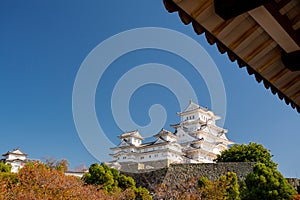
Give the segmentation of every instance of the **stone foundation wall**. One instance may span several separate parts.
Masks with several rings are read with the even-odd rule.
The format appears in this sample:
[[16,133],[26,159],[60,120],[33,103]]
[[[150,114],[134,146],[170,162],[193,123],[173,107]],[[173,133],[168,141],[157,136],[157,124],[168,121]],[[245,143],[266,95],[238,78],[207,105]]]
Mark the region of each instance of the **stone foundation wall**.
[[227,162],[225,163],[210,163],[188,164],[172,164],[167,168],[163,168],[153,171],[138,171],[138,173],[122,172],[121,173],[131,176],[135,181],[138,186],[146,187],[149,191],[153,191],[156,185],[163,184],[170,188],[175,188],[180,189],[182,184],[187,181],[191,180],[193,178],[199,179],[202,176],[204,176],[211,180],[216,180],[222,175],[226,175],[227,172],[235,172],[239,180],[244,180],[246,174],[250,173],[255,163],[236,163],[238,162],[231,163]]
[[139,173],[144,172],[151,171],[163,168],[165,168],[170,165],[171,160],[161,160],[159,161],[150,161],[138,163],[134,162],[124,162],[120,163],[121,166],[120,171],[124,172],[133,173]]

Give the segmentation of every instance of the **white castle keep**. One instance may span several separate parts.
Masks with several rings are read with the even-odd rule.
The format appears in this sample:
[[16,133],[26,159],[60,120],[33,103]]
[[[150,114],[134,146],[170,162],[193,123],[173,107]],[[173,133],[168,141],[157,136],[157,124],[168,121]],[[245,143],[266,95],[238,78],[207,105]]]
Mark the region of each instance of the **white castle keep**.
[[11,166],[11,172],[17,173],[29,160],[27,157],[28,155],[24,153],[18,148],[11,151],[6,152],[8,153],[2,154],[2,155],[4,158],[0,160],[0,162],[2,162],[6,164],[10,164]]
[[219,153],[228,148],[228,145],[235,143],[229,140],[226,137],[227,130],[216,125],[216,120],[221,119],[211,111],[198,105],[190,100],[190,102],[186,109],[182,112],[177,113],[181,118],[181,122],[170,126],[176,129],[174,133],[164,129],[161,130],[158,134],[154,135],[155,141],[151,142],[143,143],[144,139],[137,130],[123,133],[122,135],[118,136],[122,142],[117,146],[110,149],[114,151],[111,155],[114,160],[106,164],[124,171],[134,171],[142,169],[155,169],[165,167],[172,163],[212,163]]

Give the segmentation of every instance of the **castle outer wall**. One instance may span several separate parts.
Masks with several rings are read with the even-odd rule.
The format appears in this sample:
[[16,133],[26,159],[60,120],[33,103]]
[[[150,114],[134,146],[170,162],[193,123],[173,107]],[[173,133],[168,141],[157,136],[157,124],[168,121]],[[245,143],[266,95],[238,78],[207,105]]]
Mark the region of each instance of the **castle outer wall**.
[[188,181],[194,178],[198,179],[203,176],[207,177],[210,180],[217,180],[221,175],[225,175],[229,172],[235,172],[237,176],[239,181],[244,180],[246,175],[251,172],[255,163],[247,162],[228,162],[224,163],[208,163],[186,164],[172,164],[167,168],[163,168],[153,171],[140,170],[138,173],[120,172],[126,175],[132,176],[138,186],[146,187],[150,191],[154,191],[155,187],[160,184],[164,184],[169,188],[173,188],[177,190],[181,190],[183,184]]

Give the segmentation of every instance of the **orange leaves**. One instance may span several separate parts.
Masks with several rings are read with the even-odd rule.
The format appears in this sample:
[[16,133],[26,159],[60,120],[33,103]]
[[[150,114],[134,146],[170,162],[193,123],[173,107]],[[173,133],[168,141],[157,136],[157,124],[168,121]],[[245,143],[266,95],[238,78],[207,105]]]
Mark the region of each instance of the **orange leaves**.
[[31,163],[22,168],[17,175],[17,182],[13,183],[11,179],[0,179],[0,199],[6,200],[7,199],[45,199],[49,200],[64,199],[89,199],[93,200],[100,199],[114,199],[107,195],[105,191],[99,191],[93,186],[85,186],[82,180],[76,177],[72,176],[67,176],[61,171],[55,169],[51,169],[43,164],[38,162],[34,163]]
[[[93,185],[87,185],[80,178],[73,176],[66,176],[62,170],[55,168],[54,169],[40,162],[36,162],[34,163],[30,163],[25,166],[16,174],[10,173],[14,176],[0,176],[0,200],[7,200],[17,199],[28,200],[36,199],[59,200],[99,200],[103,199],[107,200],[134,199],[151,199],[151,197],[147,198],[143,198],[149,196],[148,191],[143,188],[132,188],[130,187],[124,190],[116,187],[109,194],[108,191],[96,189],[100,187]],[[127,184],[127,179],[125,179],[124,184]],[[0,174],[8,172],[0,172]],[[116,173],[113,169],[112,172]]]

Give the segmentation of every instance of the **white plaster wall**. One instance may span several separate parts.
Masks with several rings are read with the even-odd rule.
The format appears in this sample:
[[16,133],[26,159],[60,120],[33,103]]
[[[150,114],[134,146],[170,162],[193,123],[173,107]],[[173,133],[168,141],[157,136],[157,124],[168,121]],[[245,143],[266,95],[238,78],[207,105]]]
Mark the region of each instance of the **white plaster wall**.
[[7,162],[7,164],[11,164],[12,168],[11,167],[11,172],[16,173],[20,170],[18,169],[21,169],[23,166],[24,165],[20,162]]
[[7,160],[12,160],[16,159],[25,160],[26,158],[26,156],[22,155],[18,155],[10,154],[7,156]]
[[187,134],[189,133],[187,133],[180,128],[178,128],[177,131],[177,136],[178,134],[177,141],[179,144],[180,144],[192,141],[195,139],[189,135]]

